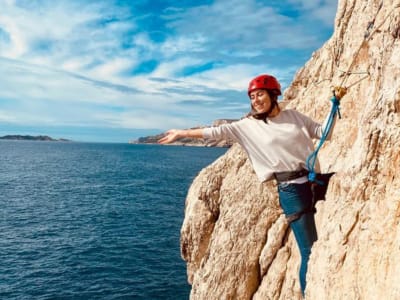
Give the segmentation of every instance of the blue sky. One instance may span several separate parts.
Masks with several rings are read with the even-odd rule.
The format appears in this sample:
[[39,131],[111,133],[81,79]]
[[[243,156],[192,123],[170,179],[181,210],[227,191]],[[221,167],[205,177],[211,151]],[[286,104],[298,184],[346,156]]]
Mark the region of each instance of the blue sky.
[[56,138],[67,138],[78,141],[123,142],[142,136],[161,132],[171,128],[186,128],[210,124],[218,118],[241,118],[249,109],[246,91],[248,81],[257,74],[270,73],[277,77],[284,88],[289,85],[295,73],[332,34],[338,0],[273,0],[269,1],[243,0],[188,1],[156,0],[106,0],[102,1],[64,0],[0,0],[0,134],[46,134]]

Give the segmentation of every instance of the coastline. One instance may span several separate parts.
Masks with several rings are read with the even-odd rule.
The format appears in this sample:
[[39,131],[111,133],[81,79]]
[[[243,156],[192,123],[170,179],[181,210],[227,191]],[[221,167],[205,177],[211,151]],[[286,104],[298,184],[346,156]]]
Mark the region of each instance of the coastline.
[[4,140],[23,141],[44,141],[65,142],[69,142],[72,141],[64,138],[56,139],[45,135],[31,136],[33,135],[6,135],[0,137],[0,140]]

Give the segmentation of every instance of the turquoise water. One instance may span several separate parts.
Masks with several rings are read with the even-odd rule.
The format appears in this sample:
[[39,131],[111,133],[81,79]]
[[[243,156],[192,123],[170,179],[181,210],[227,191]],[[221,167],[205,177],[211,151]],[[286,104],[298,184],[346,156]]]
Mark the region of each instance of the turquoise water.
[[187,283],[185,262],[180,258],[179,241],[180,229],[184,215],[184,203],[188,187],[199,171],[224,153],[227,149],[147,145],[6,141],[0,141],[0,299],[187,299],[191,288]]

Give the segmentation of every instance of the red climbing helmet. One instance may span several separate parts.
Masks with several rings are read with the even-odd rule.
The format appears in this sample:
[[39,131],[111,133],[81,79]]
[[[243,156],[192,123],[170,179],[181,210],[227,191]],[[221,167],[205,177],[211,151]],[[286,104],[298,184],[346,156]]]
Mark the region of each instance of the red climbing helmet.
[[249,94],[249,97],[251,92],[257,89],[265,89],[275,93],[277,96],[281,95],[281,87],[279,83],[276,78],[270,75],[264,74],[256,77],[250,81],[248,88],[248,96]]

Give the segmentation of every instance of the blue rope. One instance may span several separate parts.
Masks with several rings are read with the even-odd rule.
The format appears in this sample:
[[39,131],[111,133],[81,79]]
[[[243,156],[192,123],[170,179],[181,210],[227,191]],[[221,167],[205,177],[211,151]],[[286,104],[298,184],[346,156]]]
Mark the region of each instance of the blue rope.
[[332,105],[331,111],[326,125],[322,134],[322,136],[319,143],[317,147],[308,157],[306,161],[307,168],[309,172],[308,177],[309,181],[314,182],[315,182],[320,185],[324,183],[318,181],[316,178],[315,165],[317,158],[318,153],[322,146],[326,140],[333,125],[336,114],[338,114],[339,118],[341,118],[340,109],[340,103],[339,99],[335,96],[334,95],[331,99]]

